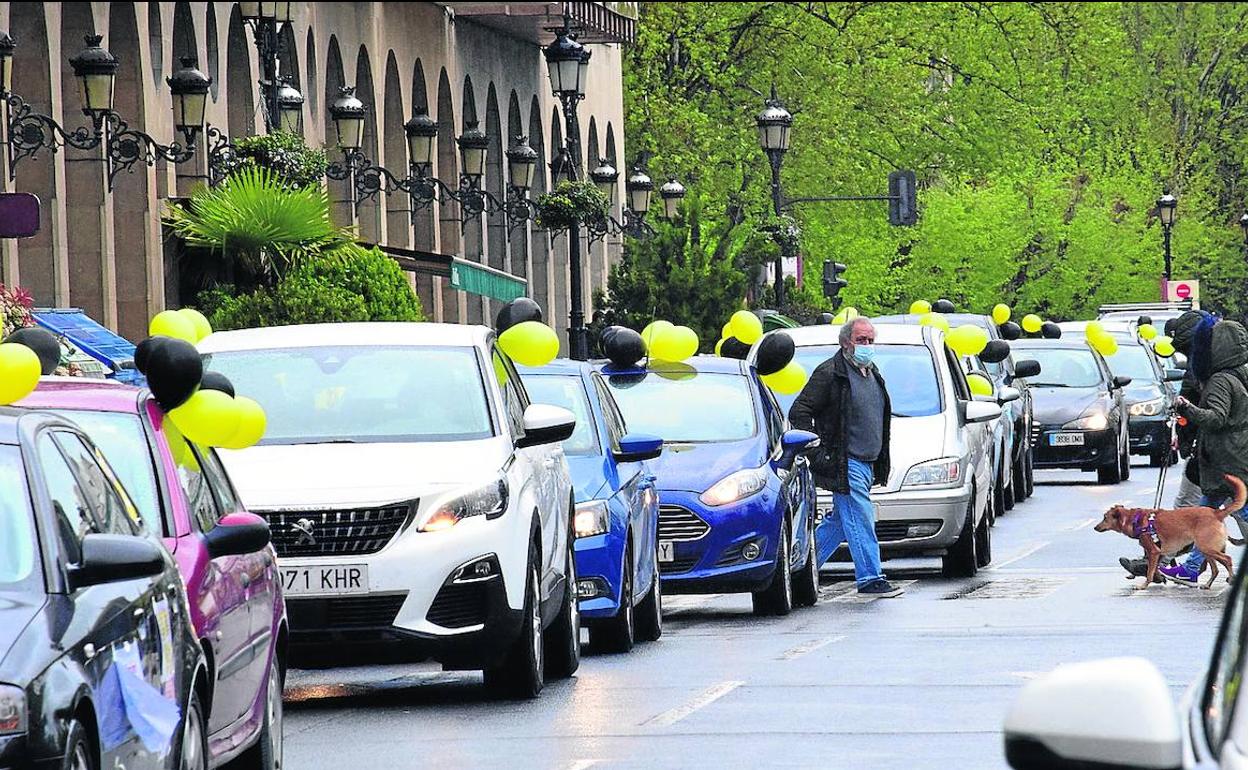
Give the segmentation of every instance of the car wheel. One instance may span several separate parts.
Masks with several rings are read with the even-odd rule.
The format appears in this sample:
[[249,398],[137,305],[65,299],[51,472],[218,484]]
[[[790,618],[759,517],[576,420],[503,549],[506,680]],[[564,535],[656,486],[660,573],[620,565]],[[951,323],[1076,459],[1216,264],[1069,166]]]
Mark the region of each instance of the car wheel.
[[565,593],[559,614],[551,625],[546,636],[546,661],[548,675],[553,679],[570,678],[579,669],[580,655],[580,625],[579,603],[576,590],[576,578],[573,539],[570,533],[567,547]]
[[64,770],[96,770],[98,763],[94,750],[83,726],[77,719],[70,721],[67,727],[66,750],[63,766]]
[[536,698],[544,686],[544,637],[540,614],[539,579],[537,566],[538,554],[535,547],[530,548],[528,574],[526,581],[523,617],[520,632],[502,663],[495,667],[487,668],[484,672],[485,685],[503,695],[525,699]]
[[817,560],[813,524],[809,529],[807,553],[804,565],[797,575],[793,588],[793,601],[795,606],[810,607],[817,605],[819,593],[819,567]]
[[976,550],[976,564],[977,568],[982,568],[987,566],[991,562],[992,554],[991,548],[992,538],[992,531],[985,520],[976,530],[976,540],[975,544]]
[[782,520],[774,574],[769,584],[765,589],[752,593],[753,611],[755,615],[784,616],[791,612],[793,603],[792,580],[790,562],[791,549],[787,514]]
[[192,693],[183,722],[183,729],[178,761],[176,765],[181,770],[207,770],[207,738],[205,729],[204,714],[198,693]]
[[979,565],[977,553],[978,540],[974,520],[975,495],[972,494],[968,507],[965,521],[959,538],[943,558],[942,571],[945,577],[973,577],[977,573]]
[[595,621],[589,625],[589,641],[595,651],[614,653],[627,653],[634,647],[635,637],[634,603],[633,598],[634,584],[633,553],[631,543],[626,548],[623,565],[620,607],[614,617]]
[[1104,485],[1115,484],[1119,483],[1123,480],[1121,451],[1120,447],[1116,452],[1113,462],[1109,465],[1103,466],[1097,469],[1098,483]]
[[271,666],[265,695],[266,701],[263,726],[256,744],[245,752],[240,758],[238,764],[239,770],[279,770],[283,765],[283,685],[284,677],[279,662],[275,659]]
[[662,613],[662,600],[661,581],[658,568],[657,545],[656,550],[651,589],[638,605],[636,611],[636,630],[637,638],[643,641],[657,641],[662,635],[663,630]]
[[1121,467],[1122,465],[1121,477],[1123,481],[1129,480],[1131,475],[1131,457],[1129,447],[1129,440],[1125,435],[1123,445],[1121,456]]

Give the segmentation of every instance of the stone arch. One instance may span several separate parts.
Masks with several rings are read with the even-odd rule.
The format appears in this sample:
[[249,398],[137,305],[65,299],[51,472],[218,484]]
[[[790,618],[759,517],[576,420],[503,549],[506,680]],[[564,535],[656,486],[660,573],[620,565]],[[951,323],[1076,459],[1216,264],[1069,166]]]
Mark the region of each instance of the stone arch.
[[[527,228],[524,223],[514,224],[508,231],[509,271],[518,276],[527,278],[531,272],[528,263],[528,241]],[[510,93],[508,103],[507,132],[505,146],[509,147],[519,137],[525,135],[518,97],[514,88]],[[535,177],[540,171],[535,169]],[[511,183],[510,177],[506,182]]]
[[255,96],[256,87],[251,65],[251,44],[238,5],[234,4],[231,11],[227,33],[226,58],[226,89],[228,134],[235,139],[254,134],[256,109]]
[[[180,0],[174,4],[172,48],[172,63],[175,69],[178,65],[181,57],[190,56],[198,58],[198,54],[194,22],[191,11],[190,4],[184,0]],[[153,59],[161,55],[157,49],[153,48],[152,53]],[[162,87],[163,83],[157,81],[158,90]]]
[[[117,174],[110,195],[113,220],[114,262],[113,288],[109,286],[110,279],[106,268],[104,291],[106,302],[110,291],[115,293],[117,312],[116,328],[121,335],[131,339],[142,339],[146,334],[150,311],[148,303],[148,244],[146,223],[151,220],[148,202],[151,177],[146,166],[140,161],[131,167],[131,171]],[[134,4],[129,2],[111,2],[109,16],[108,43],[111,50],[129,53],[118,57],[119,66],[115,81],[114,109],[133,126],[146,126],[142,69],[139,57],[139,38]],[[153,59],[162,58],[159,49],[150,52]],[[174,32],[176,41],[179,26],[175,23]],[[152,271],[153,277],[159,275],[158,267]]]
[[[446,70],[442,67],[439,77],[436,119],[439,131],[437,139],[435,176],[454,187],[459,177],[458,158],[455,141],[457,130],[451,86]],[[439,229],[441,250],[443,254],[460,255],[462,246],[461,225],[458,203],[444,199],[438,205]],[[458,322],[462,317],[459,307],[460,294],[444,281],[440,281],[441,287],[443,321]]]
[[[148,26],[149,48],[151,52],[151,70],[153,83],[157,88],[161,87],[163,72],[163,27],[161,13],[161,3],[155,2],[148,2]],[[138,47],[129,50],[133,55],[137,55]],[[108,46],[112,50],[114,50],[110,40]],[[185,5],[185,2],[180,2],[174,5]]]
[[[16,268],[10,263],[0,264],[5,283],[21,285],[31,293],[37,306],[68,305],[68,268],[63,251],[57,249],[53,232],[64,233],[65,221],[57,216],[59,195],[55,185],[55,164],[61,162],[62,154],[51,158],[41,152],[40,157],[23,159],[14,169],[16,173],[13,189],[35,193],[46,204],[40,209],[41,229],[32,237],[18,241]],[[9,31],[18,43],[12,64],[14,68],[13,88],[38,112],[54,116],[51,93],[53,74],[49,65],[48,32],[46,14],[47,4],[42,2],[15,2],[10,4]],[[72,125],[77,125],[82,116],[80,112]]]
[[307,66],[306,88],[302,89],[304,94],[308,120],[315,121],[319,119],[319,98],[317,58],[314,31],[310,25],[307,32],[305,54]]
[[475,93],[470,75],[465,75],[463,85],[462,110],[463,128],[467,128],[471,123],[479,123],[480,120],[476,106]]
[[429,109],[427,94],[427,86],[422,60],[418,58],[414,61],[411,89],[411,101],[413,115],[422,112],[428,113]]
[[219,98],[220,80],[219,52],[218,43],[218,27],[216,19],[216,8],[214,3],[209,2],[206,9],[205,24],[205,46],[206,60],[204,64],[206,68],[205,72],[211,79],[210,93],[212,99],[215,103]]
[[[531,226],[529,230],[530,250],[529,291],[531,296],[542,308],[548,322],[553,322],[550,300],[551,256],[551,239],[548,231]],[[537,96],[533,96],[531,101],[528,122],[529,145],[536,151],[538,158],[531,195],[535,198],[546,192],[549,175],[548,164],[550,157],[545,139],[542,110]]]
[[[365,119],[363,136],[362,153],[375,163],[378,158],[379,140],[378,122],[381,112],[378,108],[379,102],[372,75],[371,60],[366,46],[362,44],[358,50],[356,68],[356,95],[364,104],[369,113]],[[375,197],[364,200],[358,205],[356,213],[359,225],[360,236],[363,240],[377,244],[383,240],[382,209],[380,201]]]
[[[383,93],[383,155],[378,164],[401,176],[405,174],[408,164],[404,129],[405,115],[403,104],[403,91],[395,52],[391,49],[387,55]],[[400,192],[385,196],[386,212],[386,243],[403,247],[410,246],[412,233],[409,196]]]
[[[341,152],[337,147],[337,136],[329,107],[338,97],[340,87],[344,85],[344,75],[341,55],[337,38],[331,34],[327,45],[326,64],[324,80],[324,103],[325,109],[321,111],[324,130],[326,152],[332,162],[341,160],[342,156]],[[353,198],[348,182],[344,180],[327,179],[333,221],[339,225],[348,226],[354,223],[354,209]]]
[[302,79],[299,64],[297,46],[292,22],[283,26],[279,34],[281,42],[280,48],[281,54],[279,61],[279,76],[290,78],[293,85],[302,92]]
[[621,174],[621,178],[623,178],[626,170],[620,162],[617,153],[615,136],[612,123],[608,122],[605,137],[605,156],[609,163],[617,169]]
[[596,120],[592,115],[589,120],[588,129],[587,152],[585,161],[584,172],[585,178],[588,178],[588,172],[599,165],[600,156],[599,153],[598,130]]
[[[437,227],[434,206],[424,206],[413,211],[414,245],[417,250],[437,251]],[[414,63],[411,84],[411,97],[412,115],[429,114],[427,83],[421,59],[417,58]],[[416,274],[416,288],[426,314],[432,318],[435,311],[435,279],[427,274]],[[440,305],[440,296],[437,301]]]
[[[504,138],[495,84],[491,82],[488,86],[484,129],[489,140],[486,162],[485,188],[501,199],[506,197]],[[507,220],[502,212],[492,211],[486,216],[485,223],[486,232],[485,257],[491,267],[500,270],[507,270]],[[487,304],[486,318],[492,319],[501,304],[490,300]]]

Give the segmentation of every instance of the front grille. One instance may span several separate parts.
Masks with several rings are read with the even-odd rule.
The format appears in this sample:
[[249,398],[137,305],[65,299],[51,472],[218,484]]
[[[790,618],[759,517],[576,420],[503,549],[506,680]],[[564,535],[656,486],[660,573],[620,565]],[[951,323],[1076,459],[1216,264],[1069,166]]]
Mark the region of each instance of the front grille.
[[888,542],[906,539],[909,527],[912,522],[903,520],[901,521],[877,521],[875,528],[878,542]]
[[725,567],[733,565],[743,560],[742,552],[745,542],[734,546],[731,546],[725,550],[715,564],[716,567]]
[[659,515],[658,539],[676,542],[687,542],[699,540],[710,531],[710,526],[704,521],[689,510],[679,506],[669,505],[660,505]]
[[485,623],[487,608],[487,588],[485,582],[445,585],[439,592],[427,614],[427,618],[430,622],[445,628],[462,628]]
[[673,562],[660,563],[660,574],[673,574],[687,572],[693,569],[699,560],[700,556],[694,555],[695,556],[677,557]]
[[416,504],[403,503],[384,507],[312,511],[271,511],[261,513],[269,522],[274,547],[279,557],[301,557],[331,555],[360,555],[376,553],[386,546],[406,523]]
[[325,629],[384,629],[392,626],[406,598],[406,593],[352,597],[341,597],[306,599],[287,599],[287,608],[291,628],[295,631]]

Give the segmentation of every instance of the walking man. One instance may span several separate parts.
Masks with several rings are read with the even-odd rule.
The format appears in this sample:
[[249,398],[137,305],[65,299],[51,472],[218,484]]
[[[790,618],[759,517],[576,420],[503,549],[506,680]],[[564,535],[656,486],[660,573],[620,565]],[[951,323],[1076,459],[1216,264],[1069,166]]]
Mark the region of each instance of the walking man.
[[889,450],[891,407],[885,382],[873,362],[875,331],[868,319],[860,317],[841,326],[839,336],[841,351],[817,367],[790,410],[790,420],[794,428],[812,431],[822,439],[812,459],[811,468],[818,486],[834,493],[835,505],[826,523],[833,543],[847,542],[854,565],[858,593],[891,598],[904,592],[883,577],[870,490],[876,479],[886,480],[890,469]]

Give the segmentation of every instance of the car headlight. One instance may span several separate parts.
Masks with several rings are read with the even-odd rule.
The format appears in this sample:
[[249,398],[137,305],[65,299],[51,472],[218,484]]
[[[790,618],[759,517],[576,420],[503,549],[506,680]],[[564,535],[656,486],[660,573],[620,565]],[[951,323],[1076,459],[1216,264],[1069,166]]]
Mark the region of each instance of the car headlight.
[[1097,411],[1090,414],[1086,414],[1078,419],[1070,422],[1062,427],[1065,429],[1097,431],[1106,429],[1108,426],[1108,415],[1103,411]]
[[574,523],[576,537],[581,538],[602,534],[609,530],[609,510],[606,500],[592,500],[576,504]]
[[496,518],[505,512],[508,502],[508,489],[504,478],[499,478],[491,483],[475,488],[443,502],[421,517],[418,531],[429,532],[446,530],[465,519],[482,516],[488,519]]
[[1164,408],[1164,398],[1158,398],[1136,403],[1129,406],[1129,414],[1132,416],[1155,416],[1161,413]]
[[957,458],[942,458],[914,465],[908,471],[903,481],[903,487],[914,487],[918,486],[931,487],[937,486],[950,487],[956,487],[962,483],[961,460]]
[[736,471],[722,479],[700,495],[700,501],[709,506],[719,506],[735,502],[759,492],[767,485],[767,472],[765,467]]
[[10,685],[0,685],[0,736],[19,735],[27,732],[27,707],[26,694],[23,688]]

